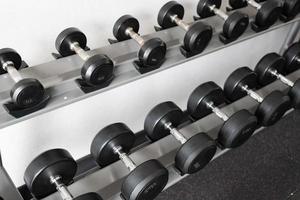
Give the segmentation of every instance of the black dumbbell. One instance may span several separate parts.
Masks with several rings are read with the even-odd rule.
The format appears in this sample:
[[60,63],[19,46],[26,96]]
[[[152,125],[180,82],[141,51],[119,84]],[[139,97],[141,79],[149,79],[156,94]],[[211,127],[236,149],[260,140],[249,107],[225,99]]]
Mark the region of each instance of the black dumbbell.
[[300,43],[294,43],[286,50],[283,56],[286,60],[286,67],[285,69],[287,73],[291,73],[299,69],[300,67]]
[[182,144],[176,154],[175,159],[175,166],[182,174],[192,174],[197,172],[207,165],[212,158],[215,154],[216,150],[216,144],[209,136],[204,133],[200,133],[188,139],[179,131],[176,127],[182,123],[184,116],[183,112],[175,103],[171,102],[165,102],[158,105],[151,110],[146,117],[144,125],[144,129],[148,137],[153,141],[159,140],[167,135],[171,134],[177,140]]
[[28,166],[25,171],[24,176],[24,180],[29,190],[34,196],[35,198],[40,199],[44,198],[57,191],[60,193],[61,199],[66,200],[103,200],[98,194],[94,193],[87,193],[74,198],[68,189],[66,185],[68,185],[72,182],[77,170],[77,164],[69,152],[63,149],[52,149],[41,154],[34,159]]
[[133,147],[135,142],[135,135],[125,124],[121,123],[117,123],[108,126],[104,128],[97,134],[92,143],[91,148],[91,153],[94,158],[99,165],[103,167],[108,165],[120,159],[125,165],[129,169],[130,173],[123,182],[121,189],[121,197],[126,200],[149,200],[153,199],[163,190],[166,185],[168,181],[168,171],[159,161],[155,160],[149,160],[137,166],[128,155],[128,154]]
[[73,28],[68,28],[61,32],[56,39],[55,44],[57,51],[64,57],[76,54],[78,54],[84,62],[81,70],[81,74],[82,78],[88,85],[95,86],[102,84],[109,80],[113,77],[114,67],[113,61],[106,55],[101,54],[97,54],[92,56],[88,55],[85,49],[87,45],[87,39],[84,33],[78,29],[71,27]]
[[257,10],[257,13],[255,19],[255,24],[260,27],[267,28],[268,28],[274,24],[278,19],[282,11],[282,4],[277,2],[273,0],[268,0],[265,2],[261,4],[258,3],[254,0],[229,0],[229,5],[234,9],[245,7],[249,5],[253,7]]
[[186,31],[183,42],[185,50],[194,53],[200,53],[206,48],[210,41],[212,37],[212,27],[202,22],[197,22],[190,25],[183,21],[184,13],[184,7],[176,1],[171,1],[167,3],[160,9],[157,20],[159,25],[164,29],[173,27],[177,25]]
[[290,108],[291,104],[290,99],[288,96],[277,90],[272,92],[264,98],[252,89],[254,89],[258,87],[257,79],[258,80],[256,73],[247,67],[241,67],[234,71],[227,79],[225,83],[224,88],[225,95],[230,101],[235,101],[247,95],[259,103],[259,105],[256,111],[256,115],[258,119],[262,126],[270,126],[276,123]]
[[299,79],[295,82],[292,81],[287,78],[283,75],[281,74],[285,71],[284,70],[286,63],[285,59],[276,53],[270,53],[266,55],[258,62],[256,66],[255,71],[257,74],[259,83],[264,86],[267,85],[276,80],[280,80],[283,83],[291,88],[289,92],[289,95],[291,99],[292,105],[295,108],[300,108],[300,79]]
[[144,40],[138,33],[139,29],[139,23],[137,19],[129,15],[124,15],[115,22],[113,29],[113,34],[118,41],[122,41],[130,39],[134,39],[141,47],[138,53],[138,56],[140,61],[143,66],[156,66],[160,64],[164,61],[166,53],[166,45],[164,41],[163,41],[159,38],[153,38],[148,40]]
[[18,71],[22,64],[22,59],[20,55],[14,50],[9,48],[0,49],[0,63],[1,65],[0,70],[0,74],[8,73],[8,74],[15,83],[10,92],[11,100],[17,107],[22,108],[28,108],[36,105],[40,103],[44,99],[45,91],[44,87],[37,79],[31,78],[23,78]]
[[235,12],[229,15],[225,13],[221,10],[220,9],[222,2],[222,0],[200,0],[198,4],[197,11],[198,15],[202,18],[210,17],[211,16],[216,15],[223,19],[225,21],[223,27],[223,36],[228,39],[230,40],[234,40],[238,38],[244,33],[247,28],[249,24],[249,16],[238,11]]
[[196,120],[200,119],[206,116],[212,112],[216,114],[218,117],[224,121],[224,123],[219,131],[218,140],[221,145],[226,148],[234,148],[239,146],[246,142],[253,134],[257,127],[257,121],[256,117],[246,110],[241,110],[229,116],[222,111],[216,106],[219,106],[226,103],[226,100],[224,96],[223,91],[216,83],[212,82],[207,82],[202,84],[195,89],[190,96],[188,100],[187,109],[188,113]]
[[275,0],[277,1],[283,5],[282,8],[282,16],[285,18],[282,18],[282,20],[287,21],[291,20],[299,13],[300,7],[300,1],[298,0]]

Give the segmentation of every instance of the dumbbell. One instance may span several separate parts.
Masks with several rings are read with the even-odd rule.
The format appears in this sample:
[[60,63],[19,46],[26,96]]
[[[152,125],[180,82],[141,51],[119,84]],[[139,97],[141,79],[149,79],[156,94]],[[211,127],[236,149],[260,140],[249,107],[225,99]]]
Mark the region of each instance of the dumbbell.
[[255,23],[258,27],[267,28],[268,28],[274,24],[278,19],[282,11],[282,5],[279,3],[273,0],[268,0],[265,2],[261,4],[258,3],[254,0],[229,0],[229,5],[234,9],[245,7],[249,5],[253,7],[257,10],[257,13],[255,19]]
[[223,91],[216,83],[210,81],[202,84],[195,89],[191,94],[188,100],[187,106],[187,110],[193,119],[197,120],[202,118],[213,112],[218,117],[224,122],[219,132],[217,141],[224,147],[227,148],[234,148],[239,146],[246,142],[253,134],[257,127],[257,118],[248,111],[246,110],[241,110],[237,112],[230,116],[223,112],[218,106],[226,103]]
[[164,61],[166,53],[166,47],[167,49],[165,42],[163,41],[159,38],[153,38],[148,40],[144,40],[138,33],[139,29],[139,23],[137,19],[129,15],[124,15],[118,19],[114,25],[113,30],[113,34],[118,41],[122,41],[130,39],[134,39],[140,46],[141,47],[138,53],[138,56],[140,61],[143,66],[156,66],[160,64]]
[[0,70],[0,74],[8,73],[8,74],[15,83],[10,92],[11,100],[17,107],[22,108],[29,108],[38,104],[44,99],[45,91],[43,86],[37,79],[31,78],[23,78],[18,71],[22,64],[22,59],[20,55],[14,50],[9,48],[0,49],[0,63],[1,65]]
[[206,48],[210,41],[212,37],[212,27],[202,22],[197,22],[190,25],[183,21],[184,13],[185,11],[182,5],[175,1],[171,1],[167,3],[160,9],[157,20],[159,25],[164,29],[173,27],[177,25],[186,31],[183,42],[185,50],[189,52],[196,53],[200,53]]
[[224,89],[225,95],[230,101],[235,101],[247,95],[259,103],[259,105],[256,110],[256,115],[260,124],[263,126],[270,126],[276,123],[290,108],[291,103],[289,97],[281,92],[277,90],[274,91],[265,97],[263,97],[253,90],[258,87],[257,79],[257,74],[253,71],[247,67],[242,67],[235,70],[227,79],[224,85]]
[[286,67],[285,69],[287,73],[291,73],[299,69],[300,67],[300,43],[294,43],[287,49],[283,55],[283,56],[286,60]]
[[295,108],[300,108],[300,79],[299,79],[295,82],[292,81],[285,77],[283,74],[286,63],[285,59],[276,53],[270,53],[266,55],[257,63],[255,70],[258,76],[258,82],[263,86],[267,85],[276,80],[280,80],[283,83],[291,88],[289,92],[289,95],[291,99],[292,105]]
[[81,69],[81,74],[82,78],[88,85],[95,86],[102,84],[109,80],[113,78],[114,66],[113,61],[106,55],[102,54],[98,54],[91,56],[84,50],[87,45],[87,39],[84,33],[76,28],[72,27],[64,30],[60,33],[56,39],[55,44],[57,51],[64,57],[76,54],[78,54],[80,58],[84,61],[84,63]]
[[298,0],[275,0],[283,4],[282,9],[282,15],[284,16],[283,20],[286,21],[292,20],[299,12],[300,8],[300,1]]
[[183,112],[175,103],[171,102],[164,102],[154,107],[148,114],[145,120],[144,125],[144,129],[147,135],[152,141],[156,141],[170,134],[177,140],[182,144],[178,150],[175,157],[175,166],[182,174],[192,174],[197,172],[207,165],[212,158],[215,154],[216,150],[216,144],[209,136],[204,133],[200,133],[188,139],[176,128],[183,122],[184,116]]
[[25,171],[24,176],[24,180],[28,188],[35,198],[40,199],[44,198],[57,191],[60,193],[61,199],[66,200],[103,200],[98,194],[94,193],[87,193],[74,198],[66,186],[72,182],[77,170],[77,164],[69,152],[63,149],[53,149],[45,152],[36,157],[28,166]]
[[198,4],[197,11],[198,15],[202,18],[206,18],[215,15],[219,16],[221,18],[225,21],[223,27],[223,33],[222,33],[224,37],[230,40],[234,40],[238,38],[244,33],[247,28],[249,24],[249,16],[238,11],[235,12],[229,15],[225,13],[220,9],[222,2],[222,0],[200,0]]
[[168,171],[159,161],[155,160],[149,160],[137,166],[134,162],[128,155],[128,154],[133,147],[135,142],[135,135],[125,124],[121,123],[116,123],[108,126],[102,129],[95,137],[91,145],[91,154],[98,164],[98,165],[103,167],[108,165],[120,159],[130,171],[129,175],[124,179],[121,189],[121,197],[126,200],[152,200],[163,190],[166,185],[168,181]]

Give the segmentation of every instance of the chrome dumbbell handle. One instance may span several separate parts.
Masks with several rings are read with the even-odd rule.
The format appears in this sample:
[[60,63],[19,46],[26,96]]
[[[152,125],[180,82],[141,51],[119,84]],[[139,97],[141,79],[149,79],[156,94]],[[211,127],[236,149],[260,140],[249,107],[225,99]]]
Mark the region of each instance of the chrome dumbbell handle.
[[242,90],[246,92],[249,96],[256,100],[258,103],[262,103],[263,102],[263,98],[257,93],[254,91],[250,89],[249,89],[248,85],[243,85],[241,88]]
[[260,9],[261,7],[261,5],[254,0],[247,0],[247,3],[253,7],[257,9]]
[[125,33],[133,39],[139,44],[142,46],[142,44],[143,46],[145,42],[143,38],[137,33],[132,30],[134,29],[130,27],[126,29]]
[[129,170],[129,171],[133,171],[136,167],[136,165],[133,161],[122,149],[122,147],[118,146],[119,147],[114,147],[113,149],[114,153],[118,154],[118,155],[120,159],[125,165]]
[[23,79],[22,77],[15,67],[13,62],[12,61],[8,61],[4,63],[3,62],[2,66],[5,71],[7,71],[7,72],[14,81],[14,82],[18,82]]
[[293,82],[281,74],[277,72],[279,71],[271,69],[269,70],[268,71],[279,80],[290,87],[293,87],[294,86],[294,82]]
[[187,140],[183,134],[174,127],[173,127],[172,123],[168,122],[170,123],[167,123],[165,124],[165,128],[170,131],[170,132],[176,139],[177,140],[182,144],[186,143],[187,141]]
[[86,51],[79,46],[81,45],[77,42],[73,42],[70,47],[72,51],[75,51],[77,55],[78,54],[81,58],[82,60],[86,61],[90,58],[90,54],[89,56]]
[[54,184],[55,185],[57,190],[60,194],[63,200],[73,200],[73,196],[72,195],[69,191],[67,187],[61,182],[61,177],[59,176],[51,176],[50,179],[51,184]]
[[213,112],[220,118],[224,121],[227,121],[229,118],[226,114],[222,112],[219,108],[215,106],[213,102],[209,102],[205,104],[207,105],[206,106],[212,110],[212,112]]
[[179,18],[178,17],[177,15],[173,15],[172,17],[171,15],[171,21],[175,23],[180,27],[186,31],[188,31],[190,27],[190,25],[186,23],[186,22]]
[[208,7],[210,8],[209,9],[213,12],[218,16],[222,18],[222,19],[226,21],[228,17],[228,15],[220,9],[216,8],[216,5],[212,5]]

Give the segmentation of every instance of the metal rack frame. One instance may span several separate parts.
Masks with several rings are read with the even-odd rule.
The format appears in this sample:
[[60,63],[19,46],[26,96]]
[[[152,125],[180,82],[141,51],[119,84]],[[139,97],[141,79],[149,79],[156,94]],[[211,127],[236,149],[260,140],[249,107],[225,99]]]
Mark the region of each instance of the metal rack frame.
[[[76,55],[25,69],[20,72],[23,77],[35,77],[40,80],[48,89],[51,94],[52,98],[48,106],[44,109],[25,117],[18,119],[11,117],[1,106],[0,111],[0,128],[4,129],[17,124],[41,115],[45,115],[49,112],[53,112],[57,109],[71,104],[97,95],[137,80],[190,61],[206,55],[272,31],[291,26],[282,46],[281,52],[299,36],[300,16],[287,23],[278,22],[269,29],[259,33],[256,33],[249,27],[243,36],[236,41],[227,45],[225,45],[219,41],[218,34],[221,31],[223,23],[217,16],[202,20],[215,27],[213,39],[207,49],[201,54],[191,58],[186,58],[181,54],[179,49],[184,33],[180,28],[176,27],[151,34],[144,38],[159,37],[166,41],[168,46],[167,60],[160,69],[142,75],[137,72],[132,63],[136,56],[139,47],[131,40],[126,41],[90,51],[88,54],[105,53],[115,61],[116,65],[115,73],[116,77],[110,86],[101,90],[88,94],[83,93],[78,87],[74,81],[80,73],[80,69],[83,61]],[[103,169],[92,169],[79,177],[75,181],[69,188],[71,192],[75,196],[88,192],[98,192],[105,199],[120,199],[119,194],[122,181],[128,173],[127,169],[119,161]],[[169,187],[185,177],[179,175],[173,167],[176,150],[180,145],[170,135],[156,142],[142,147],[137,151],[130,155],[138,164],[153,158],[157,159],[163,163],[168,169],[170,173],[170,178],[167,187]],[[218,131],[222,123],[222,121],[212,114],[204,118],[182,128],[180,131],[188,137],[192,136],[200,132],[207,132],[213,139],[217,138]],[[21,200],[22,198],[0,161],[0,195],[4,200],[9,199]],[[236,111],[244,108],[254,112],[258,104],[249,97],[246,97],[223,108],[222,110],[230,115]],[[0,104],[9,101],[9,91],[13,82],[5,74],[0,77]],[[287,93],[288,88],[277,81],[258,91],[259,94],[265,95],[276,89]],[[256,13],[252,8],[244,8],[240,11],[247,13],[253,19]],[[300,70],[288,76],[292,80],[296,80],[300,75]],[[59,199],[58,194],[56,193],[44,199],[51,200]],[[215,157],[216,158],[227,151],[219,149]]]

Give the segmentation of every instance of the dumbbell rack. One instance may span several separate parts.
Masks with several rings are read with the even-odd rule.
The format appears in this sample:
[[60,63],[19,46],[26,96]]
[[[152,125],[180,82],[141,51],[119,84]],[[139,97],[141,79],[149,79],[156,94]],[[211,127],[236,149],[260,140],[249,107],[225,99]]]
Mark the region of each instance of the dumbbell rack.
[[[123,179],[128,174],[128,170],[122,165],[121,160],[107,167],[98,171],[97,167],[88,172],[84,175],[82,174],[78,181],[77,181],[69,187],[71,193],[78,195],[90,191],[97,191],[106,199],[119,199],[119,192]],[[171,136],[167,136],[159,141],[151,144],[143,144],[139,147],[135,148],[139,150],[131,154],[131,158],[141,164],[144,160],[153,159],[157,159],[168,168],[169,174],[169,182],[167,186],[168,188],[187,176],[180,176],[178,171],[173,167],[176,151],[180,144]],[[205,132],[214,139],[216,139],[218,131],[223,123],[217,116],[212,114],[202,119],[183,127],[179,131],[188,137],[188,138],[200,132]],[[228,106],[222,108],[223,113],[228,113],[229,116],[239,110],[245,108],[254,113],[258,105],[253,99],[246,97]],[[277,81],[258,91],[258,94],[265,96],[276,89],[288,93],[289,88]],[[297,77],[300,77],[300,69],[294,73],[288,76],[293,81],[297,80]],[[215,159],[228,151],[228,149],[218,149],[218,150],[214,158]],[[46,198],[44,200],[52,200],[59,199],[56,193]],[[263,128],[256,130],[256,133],[260,131]]]
[[[18,119],[11,117],[1,106],[0,111],[0,135],[4,134],[10,134],[15,135],[20,132],[24,131],[23,127],[32,127],[26,133],[32,136],[38,134],[38,126],[44,126],[51,131],[55,131],[54,127],[47,127],[47,120],[46,119],[57,115],[60,119],[70,117],[70,112],[66,112],[73,109],[72,105],[77,103],[77,113],[73,114],[78,117],[79,113],[91,113],[91,118],[96,118],[101,119],[91,107],[85,106],[88,104],[98,104],[102,93],[109,92],[113,92],[114,89],[128,85],[130,83],[148,77],[152,76],[163,71],[179,65],[224,49],[243,44],[245,42],[257,37],[262,37],[276,31],[278,32],[289,33],[279,40],[282,51],[299,36],[300,20],[299,14],[294,20],[287,23],[278,22],[272,27],[264,32],[256,33],[249,28],[240,39],[226,46],[219,41],[218,34],[222,28],[222,21],[217,17],[213,17],[203,20],[214,27],[214,37],[205,52],[200,55],[187,59],[179,51],[180,41],[184,33],[180,28],[176,27],[166,30],[154,33],[145,38],[156,36],[161,38],[167,43],[169,48],[166,61],[162,67],[155,71],[142,75],[136,71],[131,62],[135,59],[138,48],[134,42],[130,40],[88,52],[91,54],[104,53],[110,56],[116,63],[116,78],[109,87],[89,94],[85,94],[79,89],[74,80],[80,72],[82,62],[78,56],[73,56],[56,60],[52,62],[25,69],[20,72],[24,77],[29,77],[33,76],[40,80],[47,88],[52,97],[51,100],[46,108],[28,116]],[[78,160],[81,169],[89,169],[87,170],[81,170],[74,182],[69,188],[71,192],[76,196],[82,193],[93,191],[97,191],[105,199],[119,199],[119,192],[122,180],[128,173],[119,161],[103,169],[99,170],[88,157]],[[138,145],[132,155],[133,159],[140,163],[151,158],[155,158],[161,161],[168,169],[170,173],[170,179],[168,187],[185,177],[180,176],[173,167],[173,163],[175,152],[179,145],[172,137],[166,137],[158,141],[151,144],[145,140]],[[189,137],[201,131],[207,132],[213,138],[217,138],[217,130],[220,128],[221,122],[215,115],[210,115],[202,119],[186,126],[180,130]],[[3,167],[0,164],[0,196],[6,199],[22,199],[19,195],[10,178]],[[222,109],[229,114],[242,108],[246,108],[253,112],[258,105],[248,97],[246,97]],[[9,93],[12,83],[6,75],[0,76],[0,103],[2,104],[9,100]],[[288,88],[279,82],[275,82],[259,91],[263,96],[276,89],[286,92]],[[86,131],[94,136],[101,127],[95,127],[89,128],[88,125],[84,125],[87,129]],[[256,13],[252,8],[244,8],[240,11],[247,13],[253,19]],[[300,75],[300,71],[297,71],[289,76],[291,80],[296,80]],[[44,199],[50,200],[59,199],[56,193]],[[228,150],[219,150],[215,157],[216,158]],[[90,144],[88,138],[83,145],[88,148]],[[67,129],[71,132],[76,129],[76,125]],[[198,84],[205,81],[198,80]],[[88,124],[93,126],[95,122]],[[2,156],[6,156],[5,151]],[[153,102],[154,105],[159,102]]]

